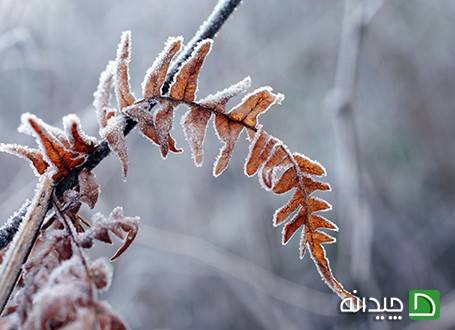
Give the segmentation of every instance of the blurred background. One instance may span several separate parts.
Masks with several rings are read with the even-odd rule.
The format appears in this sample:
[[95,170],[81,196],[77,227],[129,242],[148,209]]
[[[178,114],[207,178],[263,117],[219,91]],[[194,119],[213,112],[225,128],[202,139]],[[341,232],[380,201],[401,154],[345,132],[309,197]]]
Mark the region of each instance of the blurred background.
[[[248,144],[239,142],[229,169],[219,178],[212,178],[212,165],[220,146],[210,126],[205,144],[205,162],[203,168],[194,167],[178,121],[186,109],[179,109],[173,134],[186,153],[161,159],[158,149],[137,134],[129,135],[130,172],[127,183],[122,182],[119,161],[111,156],[94,171],[103,190],[96,210],[106,214],[117,205],[123,206],[127,215],[139,215],[144,223],[136,242],[116,264],[112,287],[103,296],[133,329],[371,329],[455,329],[455,261],[450,251],[455,247],[455,143],[455,32],[455,1],[397,0],[367,1],[367,23],[362,30],[355,66],[358,74],[351,98],[350,127],[329,100],[335,83],[338,56],[346,17],[355,17],[356,8],[335,0],[245,0],[223,28],[201,74],[199,97],[215,92],[250,75],[254,86],[270,85],[287,96],[282,105],[275,106],[260,119],[268,131],[284,140],[292,150],[302,152],[325,165],[334,191],[321,196],[334,204],[334,210],[325,214],[340,226],[336,244],[326,247],[336,277],[349,289],[367,297],[398,297],[407,303],[409,288],[438,288],[443,296],[440,321],[410,322],[405,309],[403,321],[376,321],[372,315],[348,315],[339,313],[339,299],[325,286],[308,255],[300,262],[296,237],[285,248],[281,244],[281,228],[274,228],[271,221],[274,210],[281,206],[290,196],[275,196],[263,190],[255,179],[248,179],[242,172]],[[33,145],[33,140],[16,132],[22,112],[31,111],[50,123],[60,123],[61,116],[76,112],[88,132],[97,136],[97,126],[91,101],[101,71],[113,56],[122,30],[133,31],[132,85],[137,95],[145,72],[169,36],[183,35],[188,41],[213,8],[215,1],[165,0],[100,1],[0,0],[0,141]],[[6,155],[0,155],[0,216],[4,220],[32,194],[37,179],[23,161]],[[99,245],[93,256],[110,255],[115,248]],[[354,138],[354,148],[340,142]]]

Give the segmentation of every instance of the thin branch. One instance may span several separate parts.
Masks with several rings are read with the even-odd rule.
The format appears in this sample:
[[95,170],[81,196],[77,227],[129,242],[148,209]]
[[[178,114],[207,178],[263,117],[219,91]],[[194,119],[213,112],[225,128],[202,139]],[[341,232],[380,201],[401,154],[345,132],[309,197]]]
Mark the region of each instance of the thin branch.
[[70,237],[73,242],[75,249],[80,258],[86,274],[89,291],[89,296],[92,302],[95,298],[95,292],[93,288],[92,278],[91,278],[89,266],[87,260],[77,239],[77,234],[72,222],[65,213],[65,209],[60,203],[54,192],[52,198],[52,203],[55,213],[64,223]]
[[13,240],[14,236],[19,229],[22,219],[25,215],[30,204],[28,199],[15,214],[8,219],[5,223],[0,229],[0,250],[7,246],[9,242]]
[[[362,195],[361,169],[359,143],[354,115],[354,102],[356,94],[361,47],[366,28],[365,15],[366,0],[346,0],[345,5],[343,23],[334,88],[330,96],[328,104],[333,116],[337,156],[337,203],[338,207],[337,220],[347,228],[352,228],[351,238],[342,240],[351,243],[351,271],[352,277],[364,283],[371,278],[370,259],[371,252],[372,222],[369,207],[366,200]],[[345,252],[349,249],[340,249]],[[348,222],[353,222],[348,226]]]
[[170,72],[162,88],[163,94],[167,93],[172,82],[181,65],[190,57],[194,49],[200,41],[210,38],[214,38],[224,23],[230,16],[242,0],[223,0],[218,2],[218,3],[209,17],[200,27],[193,37],[178,57],[176,61],[176,65],[172,66],[169,72]]
[[12,246],[8,250],[0,271],[0,312],[2,312],[8,301],[21,271],[22,264],[26,261],[39,233],[39,229],[47,212],[54,185],[53,181],[49,176],[45,175],[40,180],[39,187],[24,217],[21,225],[19,231],[12,242]]

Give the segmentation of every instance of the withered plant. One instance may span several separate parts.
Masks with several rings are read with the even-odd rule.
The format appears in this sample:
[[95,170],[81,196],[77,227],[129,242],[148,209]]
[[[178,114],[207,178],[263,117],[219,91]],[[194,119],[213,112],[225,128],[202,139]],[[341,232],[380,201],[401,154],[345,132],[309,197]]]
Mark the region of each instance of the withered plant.
[[[77,116],[73,114],[63,117],[63,130],[48,124],[33,114],[27,113],[22,115],[19,131],[36,137],[39,149],[35,149],[14,144],[2,144],[0,150],[28,159],[40,179],[35,197],[24,205],[1,230],[1,246],[9,245],[4,257],[0,277],[0,303],[5,317],[2,321],[5,327],[35,329],[79,328],[122,329],[126,327],[121,319],[112,312],[107,304],[97,299],[97,293],[109,286],[111,274],[109,265],[101,259],[91,263],[83,250],[92,247],[94,240],[112,243],[110,232],[124,241],[111,260],[118,258],[133,241],[138,229],[138,219],[124,216],[121,208],[115,208],[108,218],[96,213],[90,224],[77,213],[83,203],[94,209],[100,190],[92,171],[112,150],[120,159],[124,178],[128,172],[128,157],[126,137],[136,126],[144,137],[160,148],[161,156],[165,159],[169,152],[182,153],[171,133],[174,122],[174,110],[182,104],[187,110],[180,122],[190,147],[195,166],[202,166],[204,156],[203,145],[209,121],[213,116],[214,130],[222,146],[213,167],[213,175],[218,176],[226,170],[240,135],[244,130],[250,145],[244,168],[247,177],[257,175],[263,188],[278,194],[291,193],[289,201],[274,213],[273,226],[282,226],[282,243],[286,244],[300,230],[300,259],[307,250],[326,284],[341,298],[354,297],[336,279],[331,270],[324,245],[335,242],[335,238],[322,230],[338,230],[337,225],[317,213],[331,209],[331,204],[313,195],[315,191],[330,191],[330,185],[317,179],[327,173],[322,165],[300,153],[293,152],[280,140],[268,132],[258,122],[258,117],[283,100],[283,95],[272,91],[271,87],[261,87],[247,93],[251,83],[249,77],[218,92],[202,98],[197,97],[198,81],[203,64],[213,45],[212,38],[240,1],[229,0],[220,2],[193,39],[184,47],[182,37],[170,38],[146,74],[142,86],[142,98],[137,98],[131,91],[129,80],[129,65],[131,57],[131,33],[122,33],[115,60],[108,63],[100,78],[93,104],[96,112],[101,140],[85,135]],[[228,101],[241,94],[246,94],[239,104],[228,108]],[[114,89],[117,102],[116,108],[111,103],[111,94]],[[16,285],[15,296],[9,299]]]

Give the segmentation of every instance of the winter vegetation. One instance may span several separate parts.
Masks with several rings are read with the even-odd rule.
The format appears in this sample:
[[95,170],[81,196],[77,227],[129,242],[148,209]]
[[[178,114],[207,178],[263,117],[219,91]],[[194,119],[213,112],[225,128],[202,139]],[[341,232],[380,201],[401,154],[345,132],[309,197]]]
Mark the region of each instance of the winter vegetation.
[[[27,160],[35,176],[24,171],[13,158],[3,157],[5,179],[1,184],[4,222],[0,229],[0,329],[67,329],[230,328],[300,329],[304,323],[308,328],[404,328],[405,322],[390,324],[338,313],[339,300],[361,296],[405,296],[411,287],[451,288],[447,267],[418,247],[422,238],[445,257],[444,233],[432,235],[418,229],[406,217],[419,219],[421,210],[407,196],[419,197],[419,181],[443,220],[450,209],[443,183],[424,181],[445,165],[447,181],[452,177],[449,156],[433,148],[438,164],[414,163],[412,168],[400,155],[400,131],[378,123],[386,117],[369,112],[391,99],[390,91],[377,98],[370,92],[383,77],[372,79],[368,49],[379,49],[367,41],[389,31],[374,22],[389,14],[391,5],[380,1],[346,0],[344,4],[292,2],[295,13],[272,1],[259,4],[250,1],[230,0],[193,4],[178,2],[145,4],[138,0],[129,6],[116,3],[93,4],[93,18],[79,5],[0,2],[0,50],[0,70],[21,70],[24,80],[21,84],[20,75],[0,76],[0,106],[2,119],[0,151]],[[45,33],[32,23],[38,9],[70,14],[80,31],[67,39],[56,33],[49,47],[63,50],[45,64]],[[15,85],[31,86],[35,77],[58,84],[8,92]],[[386,162],[402,161],[415,176],[399,171],[400,165],[389,171]],[[9,52],[24,54],[24,64],[16,58],[7,62]],[[321,26],[331,27],[330,33],[316,37]],[[443,311],[454,305],[449,296],[443,303]],[[395,143],[380,140],[382,130]],[[20,117],[20,123],[17,134],[12,127]],[[423,137],[422,145],[430,144],[431,137]],[[440,271],[422,272],[429,265]],[[380,154],[386,143],[396,144]],[[36,146],[21,136],[33,137]],[[13,98],[27,101],[17,106]],[[260,185],[252,184],[256,175]]]

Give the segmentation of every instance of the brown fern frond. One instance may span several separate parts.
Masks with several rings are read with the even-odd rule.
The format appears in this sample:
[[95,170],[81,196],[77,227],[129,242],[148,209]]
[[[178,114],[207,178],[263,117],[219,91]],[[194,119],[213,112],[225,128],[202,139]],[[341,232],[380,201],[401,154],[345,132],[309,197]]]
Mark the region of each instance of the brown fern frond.
[[[226,106],[230,99],[246,91],[250,85],[249,77],[222,91],[198,100],[196,98],[200,71],[213,43],[210,39],[203,40],[196,45],[192,53],[177,71],[168,91],[164,88],[171,73],[170,65],[182,46],[181,38],[170,39],[147,73],[142,85],[143,99],[137,100],[130,90],[129,63],[131,59],[131,36],[129,32],[124,32],[118,47],[116,61],[109,64],[101,76],[94,103],[98,118],[100,135],[121,160],[124,176],[128,170],[128,155],[125,135],[135,126],[130,123],[136,121],[143,136],[160,147],[164,159],[170,151],[177,153],[181,152],[171,134],[174,118],[174,110],[181,105],[189,109],[183,117],[181,123],[196,165],[201,166],[203,159],[203,145],[209,121],[213,114],[215,133],[223,145],[213,167],[213,176],[219,176],[227,169],[240,135],[245,129],[250,143],[250,150],[243,170],[247,176],[257,175],[264,189],[279,194],[292,193],[291,199],[275,212],[272,223],[276,226],[282,225],[282,245],[287,244],[300,229],[300,258],[308,250],[321,276],[329,287],[342,298],[353,297],[333,275],[324,245],[334,243],[336,239],[322,230],[339,230],[335,224],[317,213],[331,210],[331,204],[315,196],[314,192],[331,190],[329,185],[314,178],[325,175],[325,169],[321,164],[297,153],[292,153],[284,143],[264,130],[257,119],[273,105],[282,102],[284,95],[273,92],[272,87],[261,87],[246,95],[239,104],[227,111]],[[44,123],[33,115],[27,114],[22,118],[27,130],[36,136],[41,148],[41,153],[21,151],[14,151],[36,163],[40,173],[44,163],[56,171],[52,178],[57,181],[69,175],[84,162],[85,156],[95,150],[96,141],[83,135],[77,118],[70,117],[65,121],[66,135],[60,130]],[[123,216],[122,210],[118,208],[107,218],[97,214],[94,219],[94,225],[85,231],[78,227],[76,244],[87,249],[97,240],[112,244],[110,232],[125,241],[111,259],[119,257],[135,238],[138,226],[137,219]],[[84,202],[93,208],[98,197],[99,190],[91,171],[78,171],[79,182],[77,203]],[[110,105],[111,89],[115,90],[117,97],[117,108]],[[71,222],[78,225],[78,221],[74,214]],[[70,197],[68,210],[72,209]],[[41,154],[44,162],[38,159]]]
[[[331,210],[330,204],[312,195],[316,191],[330,191],[329,184],[314,179],[325,174],[325,168],[317,162],[297,153],[291,153],[285,144],[265,131],[258,123],[258,117],[267,111],[273,104],[281,102],[284,98],[282,94],[274,93],[271,87],[262,87],[245,96],[241,102],[230,111],[226,111],[226,104],[233,97],[247,90],[251,80],[248,78],[220,92],[197,101],[198,77],[205,59],[211,48],[212,40],[201,41],[191,55],[176,74],[168,94],[162,94],[162,87],[164,72],[180,48],[181,39],[170,39],[154,64],[147,74],[143,86],[144,98],[123,109],[123,113],[137,121],[142,134],[160,147],[164,158],[170,148],[171,130],[173,125],[174,109],[179,105],[184,105],[189,109],[181,121],[185,135],[189,143],[195,164],[201,166],[203,159],[203,143],[210,118],[215,115],[214,125],[216,134],[223,144],[213,170],[214,176],[218,176],[227,168],[236,144],[241,133],[245,129],[251,142],[250,151],[245,164],[245,175],[250,176],[257,174],[264,188],[280,195],[293,191],[291,199],[274,213],[273,222],[274,226],[283,225],[282,243],[287,244],[297,231],[301,229],[300,248],[301,259],[308,248],[315,264],[322,277],[330,288],[342,298],[353,296],[336,279],[331,270],[324,245],[336,242],[334,238],[321,229],[338,230],[335,224],[316,213]],[[154,116],[150,114],[149,109],[156,105]],[[123,89],[117,85],[116,90]]]

